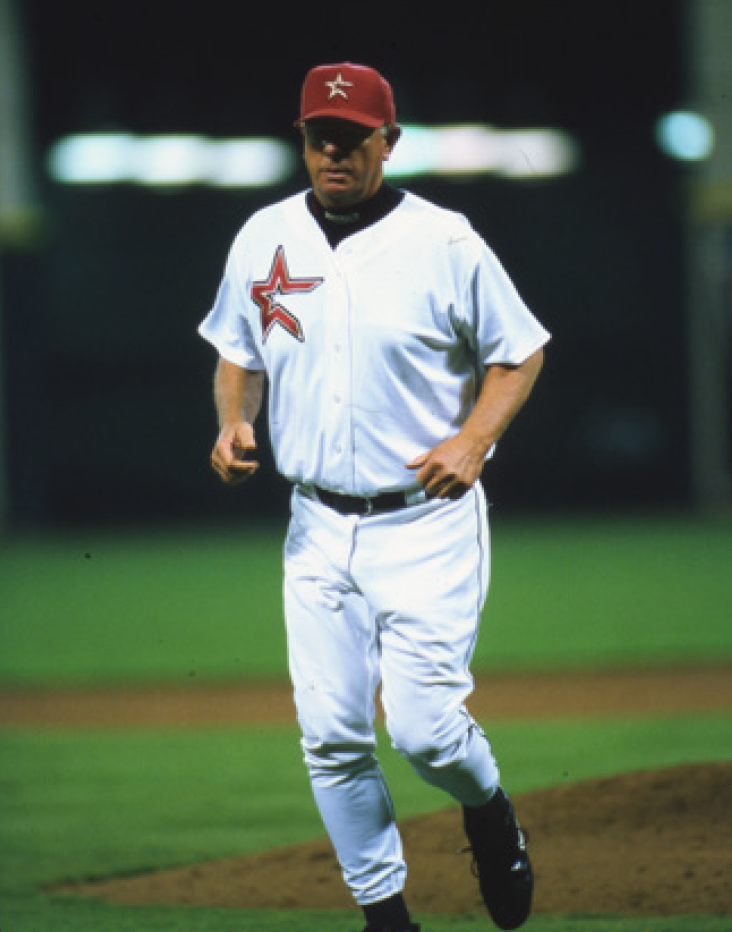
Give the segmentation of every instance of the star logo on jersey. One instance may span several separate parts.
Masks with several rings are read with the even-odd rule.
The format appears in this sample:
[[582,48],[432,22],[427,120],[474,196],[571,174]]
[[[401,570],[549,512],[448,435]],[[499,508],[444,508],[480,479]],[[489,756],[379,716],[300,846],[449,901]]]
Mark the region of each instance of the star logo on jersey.
[[267,340],[274,326],[278,323],[288,333],[300,342],[304,342],[304,334],[299,319],[282,304],[280,299],[289,295],[309,293],[323,283],[323,278],[301,279],[290,278],[283,247],[279,245],[276,251],[268,280],[252,282],[251,297],[261,310],[262,320],[263,341]]
[[325,81],[326,86],[330,88],[328,99],[332,99],[337,96],[341,96],[348,101],[348,95],[344,89],[354,87],[353,83],[344,80],[341,73],[339,72],[333,81]]

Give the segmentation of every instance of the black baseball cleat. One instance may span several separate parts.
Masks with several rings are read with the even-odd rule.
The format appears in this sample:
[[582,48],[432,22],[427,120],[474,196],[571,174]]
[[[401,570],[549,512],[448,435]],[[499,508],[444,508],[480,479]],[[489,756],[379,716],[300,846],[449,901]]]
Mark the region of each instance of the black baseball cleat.
[[530,915],[534,882],[533,873],[526,846],[526,838],[518,823],[511,803],[500,786],[489,802],[480,807],[463,806],[464,826],[473,856],[473,868],[479,882],[480,891],[490,916],[500,930],[514,930],[524,924]]

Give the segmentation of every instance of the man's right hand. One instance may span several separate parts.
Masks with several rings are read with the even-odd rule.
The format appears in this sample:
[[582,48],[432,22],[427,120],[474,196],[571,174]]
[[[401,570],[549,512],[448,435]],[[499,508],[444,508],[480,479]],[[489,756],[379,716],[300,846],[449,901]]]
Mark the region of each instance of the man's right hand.
[[222,428],[212,453],[211,462],[213,468],[225,484],[233,486],[250,479],[259,467],[259,463],[253,456],[256,450],[256,442],[252,425],[243,420],[232,425]]

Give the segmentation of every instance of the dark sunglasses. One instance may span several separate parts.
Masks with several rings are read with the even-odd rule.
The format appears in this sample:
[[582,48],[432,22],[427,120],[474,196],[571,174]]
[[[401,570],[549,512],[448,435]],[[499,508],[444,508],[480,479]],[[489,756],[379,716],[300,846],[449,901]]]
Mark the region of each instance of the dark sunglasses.
[[373,128],[340,120],[312,120],[301,124],[302,130],[306,141],[309,146],[316,149],[323,149],[327,144],[331,144],[344,152],[350,152],[357,148],[365,142],[377,131]]

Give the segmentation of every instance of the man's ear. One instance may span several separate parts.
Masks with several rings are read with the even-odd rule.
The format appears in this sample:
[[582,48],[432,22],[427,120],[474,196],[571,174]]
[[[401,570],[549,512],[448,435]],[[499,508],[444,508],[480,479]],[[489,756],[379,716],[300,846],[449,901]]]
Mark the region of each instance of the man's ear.
[[393,125],[388,127],[385,138],[388,148],[384,155],[385,161],[389,157],[391,153],[401,136],[402,132],[401,128],[397,125]]

